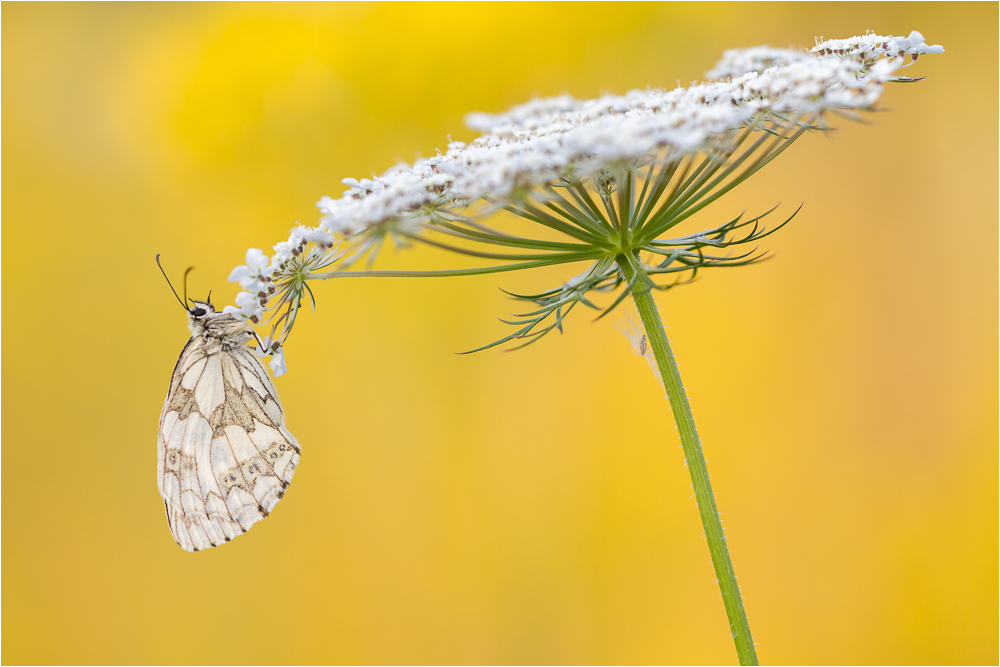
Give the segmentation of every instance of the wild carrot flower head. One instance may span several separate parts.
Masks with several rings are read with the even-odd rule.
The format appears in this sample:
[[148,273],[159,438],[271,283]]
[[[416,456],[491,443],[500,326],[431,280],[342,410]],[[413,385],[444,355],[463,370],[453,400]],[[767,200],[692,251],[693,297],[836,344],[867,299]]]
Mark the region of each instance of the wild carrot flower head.
[[[333,237],[346,239],[348,256],[341,268],[366,255],[371,261],[387,238],[401,246],[423,243],[502,263],[497,266],[467,270],[474,274],[584,261],[589,268],[564,284],[533,295],[510,295],[534,306],[511,322],[518,330],[494,344],[518,338],[528,342],[560,325],[566,313],[579,303],[595,308],[590,292],[612,292],[626,283],[622,269],[650,288],[668,289],[704,268],[747,264],[762,257],[752,251],[731,256],[718,250],[755,241],[767,234],[757,219],[733,219],[703,232],[672,237],[667,232],[751,176],[808,130],[829,129],[829,115],[851,116],[874,108],[887,82],[915,80],[895,75],[923,54],[943,52],[941,46],[928,46],[919,32],[905,37],[885,37],[871,33],[850,39],[822,41],[808,52],[762,47],[727,51],[708,76],[718,79],[670,90],[650,89],[580,101],[568,95],[530,101],[501,114],[471,113],[465,122],[481,135],[469,143],[451,142],[444,151],[369,179],[343,179],[348,189],[339,198],[323,197],[318,203],[322,216],[316,229],[298,227],[280,252],[307,242],[312,252],[331,248]],[[271,257],[266,276],[260,272],[261,257],[256,254],[230,276],[259,298],[238,297],[236,312],[253,319],[274,306],[268,295],[279,292],[278,309],[306,289],[305,280],[346,274],[314,274],[333,257],[324,250],[321,258],[291,273],[272,273],[289,262]],[[537,236],[523,237],[485,226],[483,220],[501,208],[545,228]],[[295,313],[285,312],[285,337]],[[615,307],[624,297],[624,291],[605,310]],[[318,244],[307,234],[324,235]]]
[[269,258],[260,249],[252,248],[246,252],[246,264],[236,267],[229,276],[230,282],[238,282],[244,290],[236,296],[236,306],[226,306],[223,311],[257,324],[267,319],[272,322],[272,334],[260,341],[260,353],[272,355],[271,367],[277,377],[286,371],[282,345],[289,335],[306,292],[312,294],[307,282],[312,272],[328,267],[340,257],[337,251],[339,244],[332,235],[320,229],[300,226],[293,229],[288,240],[274,245],[274,255]]

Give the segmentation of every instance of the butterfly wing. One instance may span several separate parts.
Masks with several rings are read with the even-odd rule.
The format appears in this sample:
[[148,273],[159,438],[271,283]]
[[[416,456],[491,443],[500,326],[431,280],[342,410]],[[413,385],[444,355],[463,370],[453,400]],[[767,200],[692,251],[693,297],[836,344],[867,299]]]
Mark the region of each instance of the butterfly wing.
[[197,551],[227,542],[269,514],[285,492],[299,460],[299,445],[285,425],[284,413],[270,377],[252,351],[244,345],[221,345],[219,339],[203,334],[192,337],[178,359],[161,416],[158,443],[158,479],[171,531],[178,544],[187,551]]

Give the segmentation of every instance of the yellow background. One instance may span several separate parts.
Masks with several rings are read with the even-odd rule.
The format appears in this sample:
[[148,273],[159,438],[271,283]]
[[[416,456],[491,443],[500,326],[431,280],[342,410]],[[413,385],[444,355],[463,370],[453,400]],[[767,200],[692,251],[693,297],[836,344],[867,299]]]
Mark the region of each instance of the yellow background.
[[[705,225],[782,203],[780,214],[806,202],[796,222],[766,241],[778,258],[756,267],[705,274],[698,283],[659,297],[699,424],[760,658],[765,663],[995,663],[998,658],[997,5],[531,4],[498,5],[4,4],[2,9],[3,261],[2,661],[6,663],[731,663],[736,659],[668,407],[648,369],[611,325],[574,312],[566,332],[515,354],[453,355],[507,333],[496,318],[512,309],[497,287],[523,292],[555,286],[582,267],[449,280],[345,280],[317,286],[319,309],[301,320],[287,350],[290,373],[276,382],[304,454],[295,481],[273,516],[233,543],[201,554],[183,553],[170,538],[155,481],[156,424],[172,366],[187,336],[185,318],[152,261],[157,252],[174,280],[191,264],[190,292],[230,304],[239,288],[225,281],[248,247],[270,248],[297,221],[315,224],[317,198],[342,193],[342,177],[364,177],[471,135],[461,120],[471,110],[499,111],[539,94],[595,95],[699,79],[727,47],[812,45],[814,36],[922,33],[948,50],[908,71],[930,77],[917,85],[890,85],[882,112],[827,136],[806,136],[765,170],[708,210]],[[422,249],[380,257],[384,267],[461,267],[461,258]]]

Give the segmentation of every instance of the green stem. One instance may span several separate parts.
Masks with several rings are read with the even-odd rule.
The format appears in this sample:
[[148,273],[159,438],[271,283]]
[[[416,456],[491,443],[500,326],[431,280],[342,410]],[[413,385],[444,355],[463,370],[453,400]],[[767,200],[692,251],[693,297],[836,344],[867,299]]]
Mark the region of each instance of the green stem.
[[550,259],[527,261],[511,264],[499,265],[465,269],[445,270],[400,270],[378,271],[371,270],[355,271],[311,272],[306,279],[311,280],[323,280],[337,278],[360,277],[446,277],[479,275],[514,271],[530,268],[536,268],[555,264],[597,260],[605,254],[597,250],[590,252],[568,253],[561,253],[561,257],[554,257]]
[[[696,499],[739,660],[741,665],[758,665],[757,658],[742,600],[723,532],[705,461],[689,403],[654,299],[647,284],[641,279],[635,283],[632,293],[635,304],[642,321],[648,341],[654,353],[672,409],[681,440]],[[627,258],[619,256],[618,263],[626,280],[632,282],[637,270]]]

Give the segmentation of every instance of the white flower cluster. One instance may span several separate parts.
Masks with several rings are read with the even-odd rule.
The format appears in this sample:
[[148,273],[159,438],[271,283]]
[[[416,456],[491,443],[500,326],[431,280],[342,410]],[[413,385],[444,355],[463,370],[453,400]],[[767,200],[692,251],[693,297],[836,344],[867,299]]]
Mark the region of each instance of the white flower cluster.
[[502,201],[518,190],[590,173],[613,161],[639,159],[658,153],[661,158],[700,149],[762,114],[769,119],[840,109],[854,110],[871,108],[883,91],[882,85],[904,63],[899,54],[937,53],[942,47],[927,46],[918,32],[906,38],[869,35],[819,44],[811,54],[763,47],[729,52],[710,74],[732,78],[673,90],[638,90],[591,100],[577,100],[567,95],[531,101],[501,114],[470,113],[466,123],[485,134],[468,144],[453,141],[446,152],[410,165],[398,165],[378,178],[342,181],[351,188],[339,198],[324,197],[317,203],[322,214],[320,229],[346,238],[379,227],[413,232],[442,213],[463,209],[483,197]]
[[229,282],[238,282],[244,290],[235,297],[238,307],[226,306],[223,313],[233,314],[256,323],[262,319],[270,298],[276,291],[276,285],[280,286],[285,280],[306,267],[314,268],[336,244],[332,235],[320,229],[303,226],[299,226],[293,229],[288,240],[280,242],[273,247],[275,254],[269,258],[261,249],[251,248],[246,251],[246,264],[234,268],[229,277]]
[[739,76],[751,72],[759,72],[775,66],[785,65],[794,62],[804,61],[814,57],[806,52],[788,49],[773,48],[768,46],[759,46],[743,49],[731,49],[724,51],[722,59],[710,70],[705,75],[711,79],[719,79]]
[[[235,267],[229,277],[229,282],[238,282],[243,289],[236,297],[236,306],[226,306],[222,312],[256,323],[261,322],[269,306],[274,306],[274,301],[297,308],[297,301],[301,298],[304,283],[309,271],[324,267],[336,259],[336,242],[332,235],[320,229],[303,226],[294,228],[288,240],[280,242],[273,247],[275,254],[269,258],[261,249],[251,248],[246,251],[246,264]],[[264,338],[261,342],[260,352],[262,356],[272,355],[270,365],[275,376],[281,376],[286,370],[282,344],[290,327],[290,321],[286,319],[282,335],[276,338]]]
[[[816,56],[837,57],[852,60],[865,67],[884,57],[899,58],[910,55],[913,61],[921,54],[944,53],[944,48],[938,45],[927,45],[922,34],[913,30],[908,37],[879,36],[871,32],[847,39],[820,41],[809,52],[760,46],[743,49],[726,50],[721,60],[706,75],[713,79],[739,76],[752,72],[760,72],[773,67],[806,61]],[[894,63],[896,68],[909,66],[911,64]]]
[[[289,279],[288,267],[294,264],[292,273],[329,259],[334,237],[349,238],[354,248],[376,247],[386,235],[405,240],[431,224],[457,219],[471,205],[482,199],[501,205],[516,200],[537,186],[585,182],[607,167],[638,161],[645,163],[675,159],[681,155],[726,144],[726,138],[748,126],[780,129],[825,111],[870,109],[883,92],[883,86],[906,61],[900,56],[943,52],[940,46],[927,46],[918,32],[906,37],[864,36],[820,43],[809,53],[762,47],[727,52],[710,75],[729,78],[670,90],[649,89],[579,101],[568,95],[530,101],[501,114],[470,113],[466,123],[484,134],[470,143],[451,142],[445,152],[409,165],[398,165],[377,178],[342,180],[349,189],[339,198],[323,197],[317,204],[322,214],[318,228],[297,227],[287,242],[277,244],[270,260],[259,250],[247,251],[247,265],[236,268],[230,278],[245,287],[231,311],[256,322],[262,318],[276,283]],[[305,264],[296,252],[317,254]]]
[[845,39],[835,39],[818,42],[811,51],[821,56],[834,56],[867,62],[872,62],[883,57],[902,57],[909,54],[914,61],[919,55],[943,53],[945,49],[939,45],[927,45],[922,34],[914,30],[906,37],[880,36],[870,31],[864,35]]

